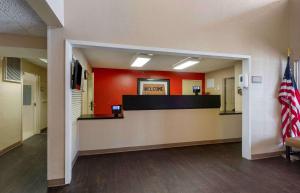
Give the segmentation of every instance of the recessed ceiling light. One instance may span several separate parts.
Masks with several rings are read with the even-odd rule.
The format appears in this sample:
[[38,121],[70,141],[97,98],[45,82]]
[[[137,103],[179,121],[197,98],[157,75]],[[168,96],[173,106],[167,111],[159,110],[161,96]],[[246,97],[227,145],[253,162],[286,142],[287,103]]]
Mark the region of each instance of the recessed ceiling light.
[[151,60],[151,59],[150,55],[143,55],[142,54],[135,56],[135,57],[131,65],[131,67],[141,67],[143,66]]
[[200,62],[198,59],[188,58],[186,59],[185,59],[182,61],[176,64],[174,68],[176,70],[181,70],[187,68],[196,64]]
[[45,63],[48,63],[47,59],[43,58],[40,58],[38,59]]

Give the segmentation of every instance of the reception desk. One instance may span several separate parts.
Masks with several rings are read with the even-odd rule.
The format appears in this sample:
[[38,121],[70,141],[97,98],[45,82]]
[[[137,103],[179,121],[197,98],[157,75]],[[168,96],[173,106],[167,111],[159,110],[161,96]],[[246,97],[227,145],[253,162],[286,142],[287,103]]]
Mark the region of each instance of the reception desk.
[[79,155],[85,155],[148,149],[194,145],[227,142],[240,141],[242,133],[242,120],[241,115],[231,115],[223,116],[219,115],[220,103],[220,96],[213,96],[208,96],[123,96],[123,102],[124,110],[122,118],[114,119],[82,119],[78,121],[79,143]]
[[221,104],[220,95],[200,95],[196,96],[192,95],[172,95],[168,96],[168,95],[164,96],[160,95],[123,95],[123,106],[124,110],[154,110],[177,109],[191,109],[216,108],[220,108]]

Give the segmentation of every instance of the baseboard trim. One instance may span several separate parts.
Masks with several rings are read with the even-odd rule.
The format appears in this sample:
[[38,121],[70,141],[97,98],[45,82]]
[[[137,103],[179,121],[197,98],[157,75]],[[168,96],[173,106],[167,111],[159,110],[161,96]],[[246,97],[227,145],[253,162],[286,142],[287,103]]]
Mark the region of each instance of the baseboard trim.
[[62,179],[54,179],[48,180],[48,186],[49,188],[54,187],[65,186],[66,185],[65,182],[65,178],[60,178]]
[[209,140],[203,141],[185,142],[179,143],[161,144],[155,145],[139,146],[129,147],[115,148],[109,149],[89,150],[78,151],[79,156],[86,156],[95,155],[108,154],[125,152],[140,151],[152,150],[159,149],[163,149],[181,147],[193,146],[204,145],[214,144],[229,143],[240,142],[243,140],[240,138],[229,138],[231,139],[227,139]]
[[79,156],[79,152],[77,152],[72,162],[72,168],[73,168]]
[[12,150],[17,147],[22,145],[22,141],[19,141],[7,147],[0,151],[0,156],[1,156]]
[[47,133],[47,127],[40,129],[40,133],[45,134]]
[[275,151],[277,152],[272,152],[257,154],[252,154],[251,157],[252,160],[256,160],[269,158],[281,156],[284,152],[285,151]]

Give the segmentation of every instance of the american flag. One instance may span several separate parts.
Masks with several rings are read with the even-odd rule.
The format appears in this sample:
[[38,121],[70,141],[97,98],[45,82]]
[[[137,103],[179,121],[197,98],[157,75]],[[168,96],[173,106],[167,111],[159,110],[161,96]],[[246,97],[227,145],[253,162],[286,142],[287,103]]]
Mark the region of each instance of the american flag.
[[280,86],[279,97],[279,101],[281,105],[281,120],[282,126],[281,124],[283,142],[285,142],[285,139],[289,137],[293,137],[300,136],[300,96],[293,74],[291,73],[290,62],[290,57],[288,57],[288,60],[283,79]]

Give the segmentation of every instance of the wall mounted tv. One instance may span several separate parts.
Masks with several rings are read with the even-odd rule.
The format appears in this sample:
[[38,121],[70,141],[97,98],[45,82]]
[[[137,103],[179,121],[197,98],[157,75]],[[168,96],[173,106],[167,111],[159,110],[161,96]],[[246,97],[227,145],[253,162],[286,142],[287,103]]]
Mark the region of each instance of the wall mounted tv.
[[73,63],[72,73],[72,77],[71,88],[74,89],[80,90],[81,88],[82,71],[82,67],[79,61],[77,60],[76,59]]

